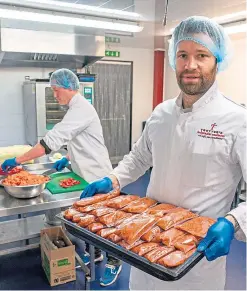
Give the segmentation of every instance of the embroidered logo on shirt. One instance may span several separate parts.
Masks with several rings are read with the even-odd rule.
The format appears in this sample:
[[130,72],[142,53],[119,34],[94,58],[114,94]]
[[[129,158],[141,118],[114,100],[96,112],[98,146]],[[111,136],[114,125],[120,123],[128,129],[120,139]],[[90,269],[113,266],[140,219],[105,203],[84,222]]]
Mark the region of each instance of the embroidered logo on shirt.
[[214,130],[217,125],[218,124],[215,123],[211,124],[211,129],[201,129],[197,131],[198,136],[204,138],[219,139],[223,139],[225,138],[225,134],[224,136],[223,132]]
[[211,124],[211,131],[213,131],[214,127],[217,127],[217,124],[215,123],[213,124]]

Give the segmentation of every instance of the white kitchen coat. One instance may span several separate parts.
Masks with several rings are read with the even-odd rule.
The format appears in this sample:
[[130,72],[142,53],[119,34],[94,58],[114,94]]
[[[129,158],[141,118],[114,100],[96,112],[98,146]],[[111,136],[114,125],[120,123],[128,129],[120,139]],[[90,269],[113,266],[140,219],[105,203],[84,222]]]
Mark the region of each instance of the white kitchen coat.
[[[212,86],[193,106],[191,110],[183,110],[181,95],[174,99],[168,100],[157,106],[147,122],[142,136],[133,147],[133,149],[112,172],[118,179],[121,187],[133,182],[152,166],[153,167],[147,192],[147,196],[162,202],[168,203],[187,208],[202,215],[216,218],[224,215],[229,212],[238,183],[243,175],[246,182],[246,109],[223,96],[219,91],[215,82]],[[157,290],[165,289],[170,290],[211,290],[224,290],[226,270],[226,257],[221,257],[209,263],[204,257],[191,271],[178,281],[170,282],[162,281],[135,268],[131,268],[130,289]],[[236,218],[245,220],[245,206],[241,205]],[[246,224],[244,230],[244,221],[239,221],[242,228],[239,232],[246,231]]]
[[72,168],[75,173],[82,177],[88,182],[90,182],[108,175],[112,168],[107,149],[104,143],[102,128],[98,115],[94,107],[78,92],[71,100],[69,103],[69,108],[62,121],[55,125],[53,129],[48,132],[44,138],[44,140],[48,147],[53,151],[59,150],[63,145],[67,145],[67,146]]

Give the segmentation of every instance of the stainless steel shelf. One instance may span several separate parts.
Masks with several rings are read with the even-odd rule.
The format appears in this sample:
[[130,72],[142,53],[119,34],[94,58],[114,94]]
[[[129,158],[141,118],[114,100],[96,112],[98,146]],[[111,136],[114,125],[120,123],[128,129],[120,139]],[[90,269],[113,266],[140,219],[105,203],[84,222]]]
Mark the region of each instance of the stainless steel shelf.
[[61,110],[60,105],[57,103],[46,103],[46,110]]
[[59,122],[63,119],[60,118],[60,119],[55,118],[57,119],[46,119],[46,122],[49,124],[54,124]]
[[36,216],[14,220],[13,220],[2,222],[0,224],[0,244],[6,244],[10,243],[27,239],[35,238],[40,236],[40,230],[43,228],[48,227],[45,223],[45,215],[40,215]]
[[0,251],[0,256],[16,253],[33,249],[37,248],[41,245],[38,243],[32,243],[34,244],[30,244],[18,247],[11,248],[5,249]]

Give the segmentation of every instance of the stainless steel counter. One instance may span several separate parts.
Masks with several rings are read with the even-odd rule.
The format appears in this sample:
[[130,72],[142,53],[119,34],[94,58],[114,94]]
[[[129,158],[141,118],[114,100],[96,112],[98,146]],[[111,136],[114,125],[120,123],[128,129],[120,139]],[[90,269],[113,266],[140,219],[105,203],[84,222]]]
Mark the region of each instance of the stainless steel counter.
[[[5,192],[4,188],[0,187],[0,217],[19,214],[34,212],[43,211],[57,208],[66,207],[72,205],[75,201],[79,199],[81,191],[73,192],[58,194],[51,194],[46,188],[41,195],[37,197],[28,199],[18,199],[11,196]],[[52,167],[54,163],[51,163],[46,156],[43,160],[39,161],[41,163],[27,165],[27,170],[32,173],[41,174]],[[66,169],[62,172],[67,172],[70,170]]]
[[[0,251],[0,256],[39,247],[39,243],[35,242],[30,242],[30,239],[37,239],[40,235],[40,230],[51,226],[47,224],[44,215],[40,215],[34,214],[34,216],[0,222],[0,246],[4,247],[2,251]],[[44,190],[39,197],[27,199],[18,199],[11,196],[6,192],[3,187],[0,187],[0,217],[43,211],[65,207],[69,206],[79,199],[81,191],[58,194],[51,194],[48,190]],[[91,259],[90,270],[86,267],[78,255],[76,253],[76,258],[85,273],[85,282],[86,286],[85,290],[89,290],[89,282],[95,279],[94,247],[90,245],[89,251],[91,255]],[[47,158],[39,161],[42,164],[33,165],[31,164],[28,170],[34,173],[41,174],[45,171],[51,168],[53,164],[49,162]],[[10,246],[11,244],[16,242],[24,243],[25,244],[17,247]],[[63,171],[65,172],[69,170],[68,169]]]
[[[25,250],[33,247],[33,244],[29,244],[29,239],[39,237],[41,228],[50,227],[46,222],[44,215],[40,215],[39,212],[71,206],[80,197],[81,191],[58,194],[51,194],[46,188],[41,195],[37,197],[28,199],[21,199],[15,198],[10,195],[0,185],[0,217],[6,217],[12,215],[18,215],[18,219],[5,221],[0,223],[0,245],[7,245],[4,251],[0,252],[0,255],[17,251]],[[33,173],[41,174],[52,167],[53,163],[44,159],[36,164],[27,165],[26,171],[27,170]],[[10,248],[9,250],[7,244],[14,242],[26,240],[24,247],[18,247],[17,250]],[[24,214],[32,213],[35,212],[34,216],[28,217]],[[70,170],[66,169],[63,171],[66,172]],[[27,217],[25,218],[19,219],[21,217]]]
[[11,196],[5,192],[4,188],[0,188],[0,217],[18,214],[28,213],[33,212],[52,209],[69,206],[73,204],[80,197],[81,191],[59,194],[52,195],[48,190],[44,190],[44,192],[39,196],[34,198],[28,199],[18,199]]

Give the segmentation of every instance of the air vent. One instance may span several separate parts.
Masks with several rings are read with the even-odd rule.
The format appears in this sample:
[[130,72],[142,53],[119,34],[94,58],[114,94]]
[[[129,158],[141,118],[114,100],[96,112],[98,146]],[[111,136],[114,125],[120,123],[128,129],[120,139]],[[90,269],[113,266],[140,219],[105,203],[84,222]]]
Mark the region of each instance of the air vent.
[[37,53],[33,53],[35,54],[31,54],[30,60],[33,61],[51,61],[53,62],[58,61],[57,54],[49,54]]
[[0,67],[24,67],[63,68],[76,68],[80,69],[101,59],[105,54],[105,36],[85,35],[74,33],[65,33],[50,31],[28,30],[20,29],[4,28],[0,27]]

